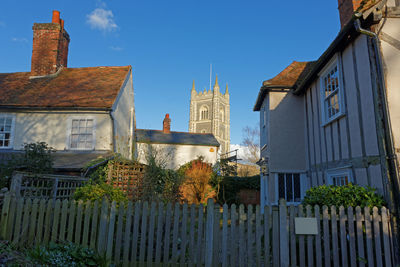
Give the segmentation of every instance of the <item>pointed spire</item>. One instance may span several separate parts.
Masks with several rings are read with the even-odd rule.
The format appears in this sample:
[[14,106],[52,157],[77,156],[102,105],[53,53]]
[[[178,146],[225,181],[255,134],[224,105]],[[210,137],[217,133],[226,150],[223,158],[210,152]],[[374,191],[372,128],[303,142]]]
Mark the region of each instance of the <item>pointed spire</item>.
[[229,95],[228,84],[226,84],[226,88],[225,95]]
[[196,92],[195,87],[195,82],[193,79],[192,89],[190,90],[193,92],[191,93]]
[[219,89],[218,81],[218,77],[216,74],[216,80],[215,81],[214,88],[218,87]]

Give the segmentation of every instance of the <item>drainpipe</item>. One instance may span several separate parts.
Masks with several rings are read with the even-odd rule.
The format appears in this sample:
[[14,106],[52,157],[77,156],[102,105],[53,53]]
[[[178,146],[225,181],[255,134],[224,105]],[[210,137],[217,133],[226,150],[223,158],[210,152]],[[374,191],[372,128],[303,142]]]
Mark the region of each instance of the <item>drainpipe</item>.
[[115,150],[115,136],[114,121],[115,123],[114,118],[112,114],[112,109],[109,113],[111,121],[111,128],[112,148],[113,153],[117,152]]
[[[400,199],[399,195],[400,191],[399,184],[399,178],[397,158],[395,151],[390,120],[390,117],[386,93],[386,84],[384,76],[382,55],[379,50],[380,45],[380,41],[376,33],[365,29],[361,28],[361,23],[359,19],[362,15],[360,12],[355,14],[356,19],[354,22],[355,29],[360,33],[372,38],[372,42],[376,58],[378,81],[380,89],[380,93],[382,104],[384,138],[387,164],[389,171],[389,185],[391,189],[388,193],[391,206],[391,210],[393,214],[392,218],[393,234],[398,238],[394,238],[395,251],[400,248],[400,235],[397,220],[399,219],[400,207]],[[400,255],[395,252],[395,266],[400,263]]]

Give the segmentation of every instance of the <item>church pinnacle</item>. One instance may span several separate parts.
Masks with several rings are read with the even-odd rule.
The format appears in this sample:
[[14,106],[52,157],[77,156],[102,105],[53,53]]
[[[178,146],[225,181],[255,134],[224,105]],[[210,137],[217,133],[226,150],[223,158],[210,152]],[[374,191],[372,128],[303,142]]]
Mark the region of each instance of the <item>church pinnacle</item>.
[[215,81],[214,88],[218,88],[219,89],[218,81],[218,77],[216,74],[216,80]]
[[195,91],[195,81],[193,80],[192,88],[192,92]]

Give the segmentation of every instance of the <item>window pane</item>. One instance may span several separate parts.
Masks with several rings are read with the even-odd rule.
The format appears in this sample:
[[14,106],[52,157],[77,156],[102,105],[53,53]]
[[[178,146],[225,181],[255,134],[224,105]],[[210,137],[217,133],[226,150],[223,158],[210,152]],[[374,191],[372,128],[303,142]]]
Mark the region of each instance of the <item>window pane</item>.
[[284,174],[280,173],[279,175],[278,173],[278,185],[279,195],[279,199],[283,198],[286,199],[285,196],[285,183]]
[[86,120],[82,119],[79,121],[79,127],[82,128],[86,127]]
[[294,179],[294,201],[299,202],[301,201],[301,187],[300,178],[300,174],[294,174],[293,181]]
[[289,201],[293,201],[293,193],[292,189],[293,191],[292,178],[292,174],[288,174],[284,175],[286,176],[286,200]]
[[72,120],[72,127],[74,128],[78,128],[79,126],[79,120]]

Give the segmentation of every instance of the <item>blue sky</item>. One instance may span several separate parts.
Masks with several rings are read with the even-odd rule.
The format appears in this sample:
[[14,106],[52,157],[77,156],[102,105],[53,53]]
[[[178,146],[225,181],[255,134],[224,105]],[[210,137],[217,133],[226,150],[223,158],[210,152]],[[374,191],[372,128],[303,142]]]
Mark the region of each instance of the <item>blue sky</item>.
[[27,1],[2,0],[0,12],[0,72],[11,72],[30,71],[30,64],[32,48],[32,26],[34,22],[51,22],[52,9],[59,10],[71,39],[69,50],[68,67],[111,66],[132,65],[135,93],[137,128],[161,129],[164,116],[168,112],[172,120],[172,131],[188,131],[190,92],[193,78],[198,91],[209,86],[209,65],[213,64],[213,75],[218,74],[219,83],[222,89],[228,83],[231,96],[231,144],[239,144],[242,140],[242,128],[248,125],[255,126],[258,122],[258,113],[252,111],[262,81],[273,77],[294,60],[305,61],[317,59],[333,40],[339,31],[340,26],[336,0],[287,1],[255,0],[244,1],[228,0],[162,0],[130,1],[114,0],[102,1],[94,0],[74,1],[47,0]]

